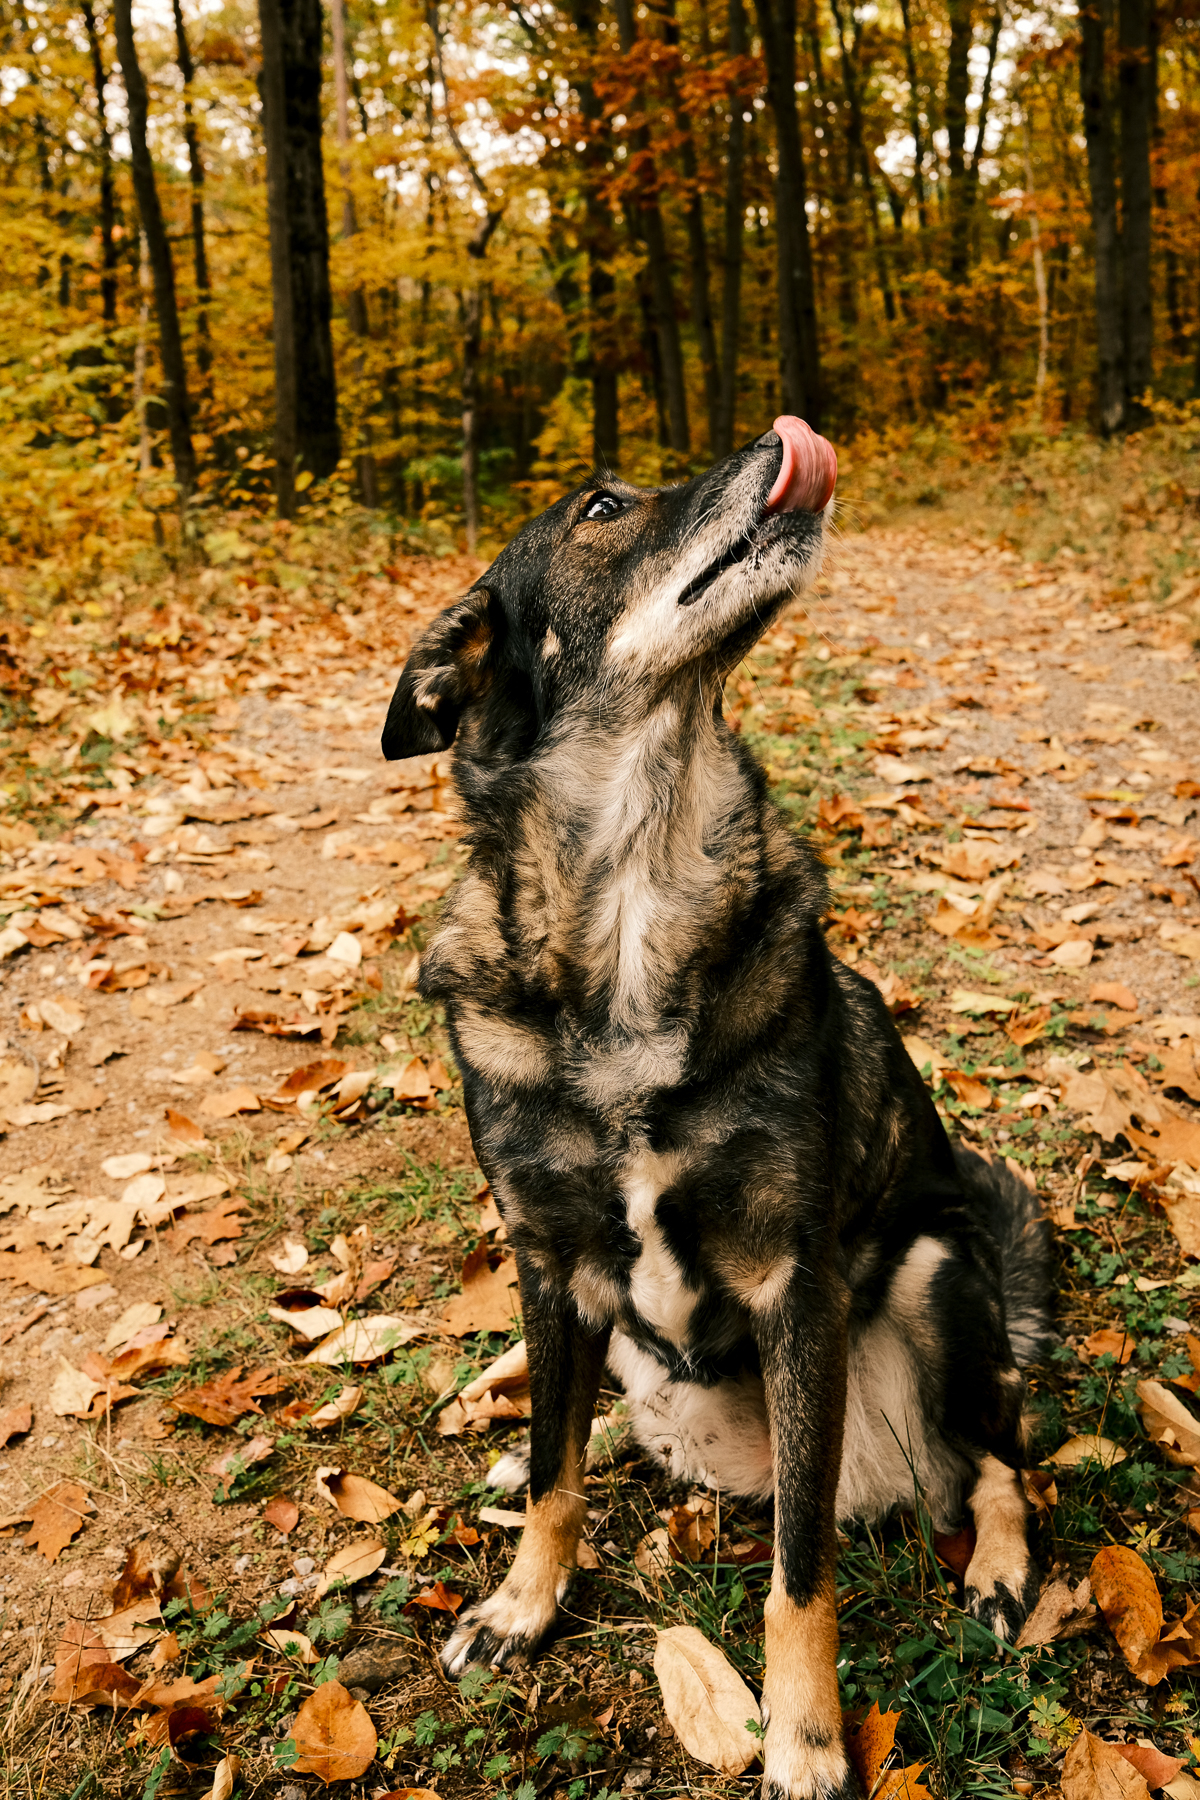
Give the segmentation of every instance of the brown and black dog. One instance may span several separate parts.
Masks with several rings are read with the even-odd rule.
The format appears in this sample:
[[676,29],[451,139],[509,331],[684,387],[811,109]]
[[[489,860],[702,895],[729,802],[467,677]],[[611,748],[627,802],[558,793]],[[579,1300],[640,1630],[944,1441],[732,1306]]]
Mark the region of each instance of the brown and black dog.
[[677,1476],[775,1500],[777,1553],[766,1615],[764,1794],[846,1800],[860,1792],[843,1747],[837,1676],[836,1520],[922,1502],[945,1528],[970,1504],[978,1541],[966,1578],[966,1605],[1001,1638],[1016,1635],[1033,1594],[1019,1471],[1024,1374],[1050,1337],[1047,1232],[1034,1196],[1012,1174],[951,1143],[875,987],[831,955],[820,927],[829,897],[820,860],[770,801],[761,768],[721,718],[724,679],[820,565],[836,471],[830,447],[787,416],[755,442],[686,484],[644,491],[607,477],[580,487],[522,530],[471,592],[441,615],[414,647],[389,708],[382,749],[392,759],[455,745],[454,770],[469,829],[470,862],[422,962],[421,993],[445,1003],[474,1143],[516,1251],[533,1398],[527,1524],[508,1578],[458,1624],[443,1654],[449,1672],[530,1654],[553,1625],[585,1519],[583,1458],[605,1363],[624,1385],[639,1438]]

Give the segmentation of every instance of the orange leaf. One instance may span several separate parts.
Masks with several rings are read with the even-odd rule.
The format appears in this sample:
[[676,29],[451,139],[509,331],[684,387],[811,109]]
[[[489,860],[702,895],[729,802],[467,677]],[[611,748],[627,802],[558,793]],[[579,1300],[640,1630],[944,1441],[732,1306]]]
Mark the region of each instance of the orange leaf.
[[964,1577],[976,1548],[976,1533],[973,1526],[967,1525],[954,1534],[934,1533],[934,1549],[937,1560],[960,1578]]
[[274,1526],[286,1538],[299,1522],[299,1508],[295,1501],[282,1495],[276,1495],[265,1507],[262,1515],[265,1522]]
[[38,1549],[51,1564],[83,1526],[87,1514],[96,1511],[85,1489],[77,1483],[65,1481],[57,1484],[38,1499],[32,1511],[30,1531],[25,1541],[27,1549]]
[[401,1509],[403,1503],[387,1490],[366,1478],[337,1467],[318,1468],[315,1478],[317,1490],[346,1516],[363,1523],[379,1523]]
[[872,1800],[935,1800],[930,1791],[919,1779],[927,1765],[918,1763],[885,1775]]
[[1107,1354],[1112,1356],[1120,1366],[1128,1362],[1137,1346],[1137,1340],[1127,1332],[1109,1327],[1097,1330],[1084,1340],[1083,1347],[1091,1357],[1098,1357]]
[[1135,1672],[1146,1653],[1158,1642],[1163,1626],[1162,1604],[1154,1576],[1142,1558],[1126,1547],[1109,1545],[1098,1552],[1091,1565],[1090,1578],[1094,1596],[1129,1665]]
[[1185,1759],[1167,1756],[1152,1745],[1145,1745],[1135,1742],[1116,1746],[1122,1756],[1142,1775],[1148,1786],[1153,1789],[1164,1788],[1183,1770]]
[[1063,1800],[1150,1800],[1149,1790],[1143,1777],[1123,1756],[1118,1748],[1105,1742],[1085,1729],[1069,1745],[1063,1765],[1061,1787]]
[[338,1681],[328,1681],[319,1686],[302,1705],[293,1725],[292,1735],[298,1754],[291,1767],[295,1773],[313,1773],[324,1783],[357,1779],[363,1775],[374,1759],[377,1747],[377,1734],[366,1710]]
[[446,1590],[442,1581],[438,1580],[432,1588],[423,1590],[409,1601],[405,1611],[417,1606],[437,1610],[441,1610],[454,1615],[462,1604],[463,1596]]
[[199,1387],[179,1389],[171,1396],[169,1404],[175,1411],[194,1416],[209,1424],[228,1427],[246,1413],[261,1414],[262,1410],[252,1396],[276,1394],[287,1385],[275,1371],[268,1367],[261,1368],[242,1379],[242,1365],[238,1365]]
[[877,1701],[857,1724],[847,1725],[846,1736],[847,1753],[859,1777],[864,1792],[871,1793],[894,1746],[895,1735],[902,1716],[898,1711],[881,1714]]

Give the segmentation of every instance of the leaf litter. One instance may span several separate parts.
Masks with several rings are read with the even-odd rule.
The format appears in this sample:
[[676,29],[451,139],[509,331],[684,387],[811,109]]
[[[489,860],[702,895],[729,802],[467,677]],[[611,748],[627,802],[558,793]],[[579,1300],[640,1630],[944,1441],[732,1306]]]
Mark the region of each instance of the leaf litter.
[[[173,605],[222,672],[214,698],[193,693],[185,666],[164,664],[188,729],[164,730],[130,698],[108,778],[50,759],[29,767],[51,830],[12,838],[0,875],[0,942],[20,1000],[0,1060],[0,1342],[39,1351],[4,1366],[0,1430],[12,1468],[0,1526],[23,1566],[66,1569],[63,1664],[99,1697],[67,1706],[148,1720],[139,1755],[193,1742],[205,1721],[234,1736],[202,1778],[224,1800],[243,1760],[261,1770],[254,1719],[291,1716],[289,1743],[318,1779],[392,1744],[369,1780],[455,1799],[586,1766],[696,1780],[682,1736],[646,1735],[664,1716],[650,1636],[622,1635],[622,1662],[572,1641],[556,1698],[535,1666],[515,1693],[487,1676],[489,1739],[465,1741],[481,1713],[423,1676],[412,1656],[497,1577],[521,1513],[482,1486],[488,1463],[526,1429],[530,1404],[512,1262],[494,1203],[481,1214],[445,1037],[412,993],[416,936],[453,875],[458,833],[443,760],[384,769],[371,742],[411,631],[476,573],[406,561],[386,584],[388,613],[305,614],[303,667],[286,663],[299,615],[269,586],[253,603],[276,622],[268,643],[238,628],[246,606]],[[1176,722],[1194,690],[1171,684],[1155,731],[1091,716],[1097,686],[1057,672],[1041,691],[1012,682],[999,662],[1017,636],[1040,658],[1088,617],[1127,643],[1126,670],[1186,667],[1168,627],[1123,608],[1084,569],[1025,568],[977,548],[865,535],[809,613],[779,622],[729,709],[770,765],[777,793],[823,847],[834,888],[833,947],[881,989],[943,1114],[977,1148],[1035,1181],[1061,1236],[1064,1357],[1039,1383],[1051,1415],[1026,1487],[1040,1499],[1035,1547],[1046,1574],[1025,1657],[1062,1698],[1035,1708],[991,1650],[963,1651],[955,1559],[935,1565],[903,1521],[886,1527],[888,1576],[858,1537],[844,1550],[842,1588],[848,1743],[876,1796],[970,1791],[1001,1758],[1019,1793],[1060,1782],[1191,1779],[1190,1714],[1131,1715],[1150,1693],[1175,1695],[1191,1659],[1190,1486],[1200,1442],[1182,1339],[1200,1263],[1199,1017],[1188,1008],[1197,905],[1183,881],[1200,787]],[[692,1628],[754,1696],[771,1523],[719,1496],[672,1493],[637,1459],[609,1395],[589,1459],[589,1524],[574,1595],[593,1619]],[[157,1556],[158,1582],[102,1580],[101,1549],[128,1547],[172,1495],[197,1564]],[[1141,1561],[1159,1598],[1132,1637],[1111,1588],[1090,1580],[1099,1531]],[[337,1701],[335,1663],[366,1629],[409,1660],[366,1704]],[[955,701],[964,579],[991,597],[969,615],[992,659],[970,663],[978,706]],[[335,676],[364,680],[363,617],[394,660],[348,697]],[[960,1647],[936,1682],[925,1641],[935,1617]],[[405,1222],[380,1225],[380,1152]],[[1141,1675],[1122,1648],[1103,1666],[1091,1654],[1120,1623]],[[716,1584],[720,1608],[696,1611],[696,1579]],[[58,710],[40,737],[61,744],[72,714]]]

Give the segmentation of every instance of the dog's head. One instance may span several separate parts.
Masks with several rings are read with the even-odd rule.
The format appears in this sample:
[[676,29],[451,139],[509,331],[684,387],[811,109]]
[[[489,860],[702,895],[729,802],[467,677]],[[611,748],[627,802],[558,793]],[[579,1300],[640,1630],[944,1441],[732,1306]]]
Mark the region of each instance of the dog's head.
[[798,419],[785,416],[768,433],[687,484],[643,490],[611,477],[584,484],[527,525],[499,555],[478,586],[439,616],[414,646],[392,699],[381,742],[385,758],[394,759],[445,748],[462,732],[465,747],[490,759],[516,755],[536,742],[553,719],[579,703],[606,713],[644,706],[681,677],[704,693],[719,685],[789,599],[810,581],[819,567],[837,470],[833,449]]

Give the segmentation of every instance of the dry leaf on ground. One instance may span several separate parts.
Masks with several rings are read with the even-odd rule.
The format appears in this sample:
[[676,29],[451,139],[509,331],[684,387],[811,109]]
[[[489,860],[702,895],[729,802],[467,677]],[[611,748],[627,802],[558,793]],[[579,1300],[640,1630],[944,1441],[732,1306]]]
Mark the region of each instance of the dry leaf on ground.
[[492,1268],[489,1257],[494,1253],[488,1244],[480,1244],[465,1260],[461,1271],[462,1293],[451,1298],[443,1315],[443,1323],[450,1336],[459,1337],[487,1331],[506,1333],[513,1329],[518,1315],[517,1271],[515,1259],[506,1255]]
[[0,1449],[5,1448],[14,1437],[24,1435],[32,1428],[33,1418],[33,1409],[28,1401],[15,1404],[0,1413]]
[[1200,1420],[1162,1383],[1152,1380],[1138,1382],[1139,1409],[1148,1437],[1162,1448],[1170,1460],[1178,1466],[1193,1467],[1200,1465]]
[[1096,1616],[1096,1608],[1091,1599],[1091,1582],[1085,1578],[1074,1590],[1063,1579],[1052,1579],[1046,1582],[1036,1604],[1026,1619],[1016,1643],[1017,1649],[1041,1646],[1065,1638],[1076,1636],[1086,1630]]
[[394,1495],[369,1479],[336,1467],[318,1468],[315,1475],[317,1491],[347,1517],[362,1523],[372,1524],[381,1522],[403,1508],[403,1503]]
[[84,1487],[72,1481],[63,1481],[48,1490],[35,1502],[30,1515],[30,1530],[25,1541],[26,1549],[36,1549],[51,1563],[55,1562],[59,1554],[82,1528],[88,1515],[96,1511]]
[[426,1334],[421,1327],[400,1316],[379,1314],[353,1320],[336,1330],[303,1359],[307,1363],[333,1367],[343,1364],[368,1364],[382,1359],[393,1350]]
[[527,1350],[522,1338],[464,1387],[439,1415],[437,1426],[439,1436],[456,1436],[469,1427],[483,1428],[494,1419],[513,1419],[531,1416],[531,1404]]
[[1158,1684],[1172,1669],[1194,1665],[1200,1658],[1200,1620],[1195,1603],[1190,1602],[1184,1619],[1164,1626],[1161,1598],[1153,1574],[1140,1556],[1128,1547],[1109,1545],[1096,1554],[1089,1574],[1096,1600],[1135,1677],[1150,1687]]
[[713,1645],[695,1627],[681,1626],[658,1631],[653,1667],[661,1688],[665,1714],[685,1749],[701,1763],[731,1777],[742,1774],[760,1756],[760,1741],[747,1727],[747,1721],[760,1722],[761,1713],[753,1694],[720,1649]]
[[1061,1468],[1071,1468],[1090,1461],[1107,1468],[1127,1459],[1128,1452],[1112,1440],[1098,1434],[1080,1434],[1070,1438],[1045,1460]]
[[254,1396],[276,1394],[284,1390],[288,1383],[269,1365],[258,1369],[243,1378],[241,1365],[237,1365],[211,1381],[197,1387],[183,1387],[172,1394],[168,1403],[174,1411],[196,1417],[209,1424],[227,1427],[247,1413],[263,1413]]
[[316,1663],[320,1658],[309,1637],[302,1633],[286,1629],[267,1629],[262,1634],[263,1640],[284,1655],[306,1666]]
[[296,1502],[286,1496],[274,1496],[263,1509],[263,1520],[273,1526],[286,1538],[299,1522],[300,1510]]
[[307,1429],[326,1429],[351,1416],[361,1403],[365,1390],[360,1386],[348,1385],[342,1387],[332,1401],[327,1402],[306,1416],[303,1422]]
[[858,1774],[864,1793],[872,1794],[885,1764],[894,1747],[896,1731],[902,1716],[899,1712],[881,1713],[877,1701],[864,1716],[852,1723],[853,1715],[846,1715],[846,1747],[849,1758]]
[[1166,1788],[1168,1784],[1177,1777],[1184,1766],[1184,1759],[1167,1756],[1151,1743],[1133,1740],[1117,1746],[1123,1756],[1143,1777],[1150,1788],[1157,1789]]
[[1150,1791],[1143,1777],[1122,1755],[1119,1749],[1095,1736],[1084,1728],[1070,1744],[1063,1765],[1061,1785],[1063,1800],[1150,1800]]
[[278,1272],[290,1277],[300,1272],[306,1265],[309,1259],[309,1254],[305,1245],[295,1238],[284,1238],[275,1249],[267,1253],[267,1260]]
[[348,1545],[334,1555],[322,1573],[313,1597],[320,1599],[332,1588],[340,1584],[351,1585],[368,1577],[386,1561],[387,1553],[385,1545],[374,1539]]
[[456,1615],[462,1604],[463,1596],[446,1589],[440,1578],[432,1587],[422,1590],[407,1603],[406,1612],[416,1607],[445,1612],[452,1616]]

